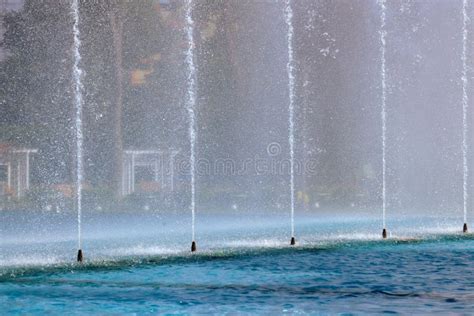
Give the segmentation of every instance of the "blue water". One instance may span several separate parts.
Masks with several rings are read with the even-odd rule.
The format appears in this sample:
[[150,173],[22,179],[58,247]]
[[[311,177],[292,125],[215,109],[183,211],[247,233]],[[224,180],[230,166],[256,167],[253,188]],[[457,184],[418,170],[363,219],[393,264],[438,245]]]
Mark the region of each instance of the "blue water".
[[179,314],[222,313],[274,314],[289,313],[314,314],[323,313],[426,313],[431,312],[474,313],[474,236],[455,234],[413,239],[334,241],[311,246],[223,249],[194,255],[186,254],[166,256],[162,255],[123,258],[114,261],[92,262],[82,266],[67,264],[10,267],[3,269],[0,279],[0,313],[34,314],[139,313],[175,313]]
[[189,214],[169,214],[152,212],[114,213],[84,212],[83,223],[85,265],[74,264],[77,251],[75,213],[41,213],[16,211],[0,213],[0,314],[131,314],[162,313],[193,314],[207,313],[256,314],[380,313],[385,312],[474,314],[474,236],[461,234],[462,219],[457,216],[403,216],[389,218],[389,240],[381,240],[381,225],[378,213],[334,215],[330,213],[299,213],[296,219],[297,247],[289,247],[289,214],[268,213],[254,214],[199,214],[196,228],[198,248],[197,254],[190,254],[190,229]]

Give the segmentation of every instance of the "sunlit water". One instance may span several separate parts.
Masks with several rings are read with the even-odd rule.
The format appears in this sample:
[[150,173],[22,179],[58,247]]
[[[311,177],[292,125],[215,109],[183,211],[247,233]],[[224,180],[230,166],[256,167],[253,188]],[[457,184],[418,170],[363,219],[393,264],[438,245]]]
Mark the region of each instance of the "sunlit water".
[[[86,262],[100,262],[118,259],[128,256],[159,255],[180,255],[189,253],[189,218],[186,213],[176,214],[137,211],[133,213],[102,213],[84,212],[83,217],[83,237]],[[74,260],[76,239],[74,218],[73,214],[66,213],[15,211],[10,212],[4,211],[2,215],[2,253],[0,257],[0,267],[20,266],[43,266],[49,264],[68,264]],[[230,249],[286,247],[289,243],[287,232],[288,217],[280,214],[268,213],[243,214],[229,211],[227,215],[207,213],[202,213],[197,222],[200,236],[200,252],[210,252]],[[295,219],[300,231],[298,246],[310,246],[336,242],[343,240],[380,240],[379,220],[376,216],[362,215],[342,215],[336,216],[323,213],[301,214]],[[389,237],[396,238],[419,238],[458,233],[461,219],[457,217],[433,217],[407,216],[403,218],[390,218],[392,228]]]
[[366,237],[358,240],[340,239],[291,248],[279,243],[278,239],[265,242],[258,240],[252,245],[251,241],[241,243],[237,241],[224,250],[207,251],[196,255],[185,254],[173,255],[173,250],[156,249],[161,255],[153,255],[153,250],[144,251],[141,255],[114,261],[89,263],[83,266],[65,265],[9,268],[2,271],[0,290],[0,309],[1,313],[14,312],[41,314],[46,312],[63,313],[90,313],[103,311],[119,313],[135,312],[140,313],[172,312],[201,313],[246,312],[250,313],[313,312],[427,312],[465,312],[474,311],[474,269],[471,264],[474,259],[474,238],[457,236],[431,238],[423,241],[372,241]]
[[64,312],[88,313],[105,311],[120,313],[132,312],[143,313],[169,312],[200,313],[246,312],[250,313],[313,312],[374,312],[393,311],[405,313],[418,311],[465,312],[474,311],[474,237],[459,233],[459,218],[423,217],[391,218],[391,237],[384,241],[380,239],[378,221],[368,216],[319,216],[308,214],[298,216],[299,242],[295,248],[288,245],[286,217],[266,214],[248,216],[204,214],[200,218],[200,250],[196,255],[189,252],[189,232],[180,215],[145,213],[84,214],[85,265],[75,264],[75,239],[66,220],[70,214],[18,213],[2,216],[6,223],[0,265],[0,313],[15,312],[29,313]]
[[[201,214],[195,218],[195,166],[197,74],[195,63],[194,22],[192,18],[192,0],[187,0],[185,19],[187,44],[186,61],[188,68],[186,105],[189,118],[192,218],[189,214],[141,213],[81,213],[82,153],[82,98],[80,42],[78,0],[72,0],[72,13],[74,20],[74,85],[75,90],[77,169],[77,214],[27,211],[2,211],[0,221],[0,314],[15,313],[23,314],[160,313],[254,313],[271,314],[288,313],[398,312],[403,314],[416,313],[474,313],[474,236],[459,233],[460,218],[415,216],[391,219],[389,240],[381,240],[379,232],[379,209],[366,216],[348,215],[329,216],[320,212],[294,215],[294,178],[292,173],[290,181],[291,199],[291,228],[298,224],[298,245],[290,248],[287,237],[288,215],[260,213]],[[464,221],[467,215],[468,152],[467,141],[468,88],[467,41],[467,0],[463,0],[462,98],[463,120]],[[385,0],[379,0],[381,15],[380,35],[382,100],[381,105],[383,156],[383,227],[386,219],[386,85],[385,60],[386,38],[385,23],[386,13]],[[294,138],[293,14],[288,0],[285,13],[288,32],[289,144],[293,172]],[[198,254],[189,253],[189,226],[195,238],[195,219],[200,239]],[[76,241],[84,238],[85,264],[75,264]]]

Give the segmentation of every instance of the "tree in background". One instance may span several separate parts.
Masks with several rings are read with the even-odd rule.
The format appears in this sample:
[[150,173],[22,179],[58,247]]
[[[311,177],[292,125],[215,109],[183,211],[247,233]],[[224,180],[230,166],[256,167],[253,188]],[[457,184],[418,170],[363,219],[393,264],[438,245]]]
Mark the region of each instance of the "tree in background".
[[[185,133],[182,106],[184,81],[183,71],[184,59],[183,39],[179,17],[181,13],[179,6],[160,7],[159,2],[104,1],[97,2],[80,1],[81,67],[84,71],[84,136],[86,180],[94,185],[106,186],[118,193],[121,185],[122,153],[124,148],[155,148],[163,145],[180,147]],[[2,134],[4,141],[13,141],[21,145],[30,144],[41,149],[37,160],[41,183],[68,183],[73,175],[74,143],[74,111],[72,83],[72,21],[69,1],[39,1],[27,0],[22,11],[11,13],[5,17],[5,34],[2,46],[11,52],[10,56],[0,64],[0,109],[2,130],[11,132]],[[136,80],[137,75],[144,75]]]
[[13,135],[6,140],[21,145],[32,144],[41,150],[41,156],[38,160],[38,175],[43,183],[57,183],[66,181],[71,175],[70,157],[72,148],[69,141],[72,135],[71,115],[73,110],[72,104],[71,73],[72,62],[70,51],[72,44],[72,37],[70,33],[63,31],[70,28],[71,20],[68,7],[65,2],[60,2],[52,0],[38,1],[29,0],[25,2],[23,10],[7,14],[4,19],[5,32],[2,46],[11,53],[6,60],[1,63],[0,72],[0,115],[4,130],[17,129],[23,133]]

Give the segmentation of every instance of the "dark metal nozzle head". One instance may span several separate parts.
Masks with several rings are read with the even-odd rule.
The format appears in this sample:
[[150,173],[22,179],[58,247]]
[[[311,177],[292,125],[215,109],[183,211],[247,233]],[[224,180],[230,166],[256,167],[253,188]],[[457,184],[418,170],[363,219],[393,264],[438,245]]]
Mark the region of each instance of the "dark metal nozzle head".
[[196,242],[194,241],[192,241],[191,250],[191,252],[195,252],[197,249]]
[[82,263],[83,261],[83,253],[81,249],[79,249],[77,255],[77,262]]
[[387,231],[384,227],[382,234],[383,239],[386,239],[387,237]]
[[295,237],[291,237],[290,245],[295,245],[296,243]]
[[463,233],[467,233],[468,232],[468,228],[467,223],[464,223],[463,228]]

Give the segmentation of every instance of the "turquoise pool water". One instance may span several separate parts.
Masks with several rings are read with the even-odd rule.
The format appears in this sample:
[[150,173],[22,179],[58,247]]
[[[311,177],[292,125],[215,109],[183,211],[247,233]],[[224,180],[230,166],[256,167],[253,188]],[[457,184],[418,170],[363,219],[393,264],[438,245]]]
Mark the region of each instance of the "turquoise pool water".
[[375,216],[365,215],[342,216],[299,214],[296,222],[298,243],[296,247],[289,247],[289,217],[276,214],[244,215],[200,214],[197,233],[198,253],[190,254],[189,216],[148,213],[85,214],[83,224],[85,265],[74,264],[77,247],[74,214],[28,213],[5,213],[1,213],[0,291],[0,315],[11,314],[166,314],[266,314],[401,313],[447,313],[474,314],[474,236],[461,234],[460,218],[403,216],[389,219],[389,240],[381,240],[380,221]]
[[153,256],[125,258],[119,260],[89,263],[82,266],[72,264],[26,267],[12,267],[3,269],[0,286],[0,314],[39,314],[136,313],[140,314],[171,313],[183,314],[226,313],[270,314],[293,313],[309,314],[328,313],[424,313],[433,312],[474,313],[474,236],[450,235],[407,240],[371,241],[337,241],[311,246],[264,248],[243,248],[208,252],[192,255]]

